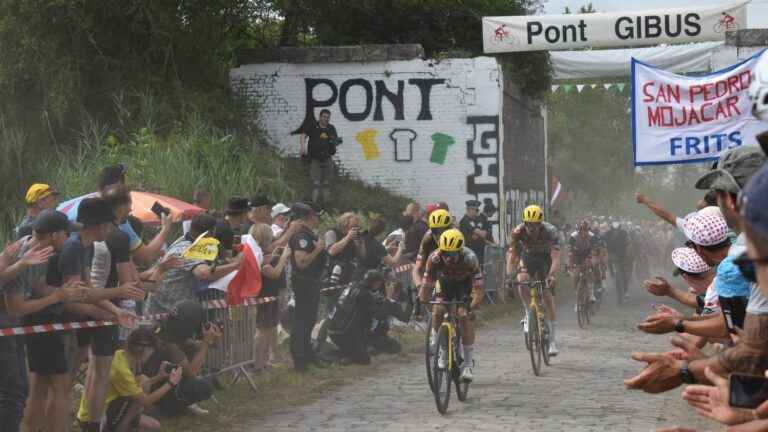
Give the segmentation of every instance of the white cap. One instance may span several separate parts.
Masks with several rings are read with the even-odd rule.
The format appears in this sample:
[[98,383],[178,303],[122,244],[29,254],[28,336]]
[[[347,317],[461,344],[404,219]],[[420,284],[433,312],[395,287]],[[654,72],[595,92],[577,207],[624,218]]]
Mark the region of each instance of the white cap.
[[671,254],[672,260],[676,267],[686,272],[696,274],[705,272],[711,269],[696,252],[694,249],[686,247],[680,247],[673,250]]
[[710,246],[722,243],[727,239],[728,228],[726,222],[722,216],[715,215],[711,212],[707,213],[704,209],[691,216],[686,218],[683,224],[683,231],[687,238],[697,245],[702,246]]
[[276,203],[272,208],[271,213],[271,217],[274,218],[278,216],[279,215],[285,214],[290,212],[290,208],[285,205],[286,204],[280,203]]

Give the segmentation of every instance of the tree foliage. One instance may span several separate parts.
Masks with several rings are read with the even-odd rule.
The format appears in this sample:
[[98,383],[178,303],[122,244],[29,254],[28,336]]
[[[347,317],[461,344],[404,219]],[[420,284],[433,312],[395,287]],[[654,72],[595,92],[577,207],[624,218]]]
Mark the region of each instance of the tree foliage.
[[[539,9],[542,3],[535,0],[303,0],[281,0],[276,3],[281,13],[285,18],[281,39],[283,45],[297,45],[301,43],[303,34],[312,33],[317,43],[325,45],[384,44],[418,43],[423,46],[428,57],[440,57],[447,54],[482,55],[482,32],[481,17],[486,16],[527,15]],[[541,96],[549,86],[550,67],[547,54],[542,52],[504,54],[497,57],[505,65],[505,71],[526,94]]]

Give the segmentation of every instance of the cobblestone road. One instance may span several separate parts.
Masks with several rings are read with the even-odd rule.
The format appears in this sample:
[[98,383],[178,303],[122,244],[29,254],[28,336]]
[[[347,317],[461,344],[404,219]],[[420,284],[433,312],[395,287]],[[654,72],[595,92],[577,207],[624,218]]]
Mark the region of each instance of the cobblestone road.
[[518,323],[510,319],[502,320],[481,332],[476,357],[475,381],[471,386],[468,402],[461,403],[452,395],[448,416],[439,416],[427,385],[421,355],[410,355],[410,363],[398,363],[395,373],[377,372],[356,382],[331,391],[321,400],[255,421],[243,430],[282,432],[310,431],[343,432],[429,430],[474,432],[497,431],[652,431],[659,427],[680,424],[703,427],[708,423],[698,419],[681,399],[679,389],[659,396],[626,391],[621,380],[639,371],[639,365],[629,359],[628,354],[633,349],[667,349],[667,338],[639,333],[633,325],[649,311],[650,299],[639,299],[620,309],[611,305],[615,299],[609,295],[591,328],[579,330],[572,308],[561,307],[560,331],[561,353],[541,377],[533,376],[528,355],[523,345]]

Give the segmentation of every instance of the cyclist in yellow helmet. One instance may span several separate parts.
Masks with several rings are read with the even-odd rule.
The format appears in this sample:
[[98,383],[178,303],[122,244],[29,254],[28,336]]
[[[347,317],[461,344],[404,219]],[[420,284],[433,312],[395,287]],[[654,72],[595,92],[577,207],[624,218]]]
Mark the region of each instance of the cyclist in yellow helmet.
[[419,298],[422,303],[426,303],[429,299],[431,292],[423,289],[422,276],[425,270],[425,263],[426,259],[433,251],[437,249],[437,242],[442,233],[453,226],[453,221],[448,209],[439,208],[428,214],[428,225],[429,229],[422,238],[412,273],[413,281],[414,285],[419,287]]
[[[477,309],[483,298],[483,278],[477,257],[472,250],[465,246],[465,239],[460,230],[454,228],[446,230],[438,239],[438,249],[431,253],[427,259],[423,285],[430,293],[434,288],[434,298],[446,301],[463,301],[466,305],[457,307],[457,314],[461,328],[464,351],[461,378],[467,381],[472,381],[473,377],[472,367],[473,361],[474,344],[476,337],[473,323],[470,319],[468,311]],[[432,325],[430,343],[430,350],[435,350],[437,343],[436,331],[440,328],[445,311],[443,306],[435,305],[432,310]]]
[[[549,356],[556,356],[559,352],[556,342],[556,311],[554,297],[554,291],[557,272],[560,266],[560,249],[556,227],[544,221],[544,213],[541,207],[534,205],[530,205],[523,210],[522,217],[523,223],[516,227],[511,233],[507,255],[507,275],[517,273],[517,282],[528,282],[532,277],[536,280],[546,280],[548,289],[544,291],[544,299],[549,316],[550,330],[550,341]],[[530,301],[530,294],[528,288],[518,287],[520,296],[526,311]],[[527,332],[528,324],[524,318],[521,322]]]

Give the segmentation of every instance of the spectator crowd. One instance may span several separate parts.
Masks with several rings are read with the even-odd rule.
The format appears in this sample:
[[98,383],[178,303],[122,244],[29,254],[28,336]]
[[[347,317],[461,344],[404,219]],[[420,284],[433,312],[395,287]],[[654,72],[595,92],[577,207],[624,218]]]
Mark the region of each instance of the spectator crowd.
[[[410,203],[389,232],[383,217],[364,218],[354,212],[343,212],[327,230],[328,219],[314,202],[276,203],[264,195],[228,198],[224,210],[211,209],[212,195],[200,189],[190,198],[198,210],[193,217],[182,220],[160,204],[156,211],[159,223],[148,225],[132,215],[133,195],[125,180],[127,168],[121,164],[103,168],[93,193],[61,203],[60,194],[51,184],[30,185],[26,197],[27,210],[0,257],[0,329],[56,323],[111,321],[114,325],[0,336],[0,430],[4,431],[105,431],[158,430],[163,418],[187,414],[208,414],[198,403],[210,399],[219,385],[216,366],[210,364],[211,353],[228,344],[242,343],[227,333],[226,315],[211,309],[211,300],[239,304],[246,298],[259,297],[252,339],[253,353],[246,367],[255,375],[284,362],[301,374],[331,362],[369,364],[374,353],[399,353],[401,346],[390,330],[411,320],[417,298],[409,283],[410,270],[417,261],[422,240],[429,236],[426,222],[429,210],[447,209],[447,204],[429,204],[424,211],[418,203]],[[461,224],[476,249],[492,241],[487,220],[496,209],[472,200]],[[74,387],[82,394],[75,413],[71,412]],[[211,257],[190,253],[208,250],[201,246],[216,245]],[[290,340],[284,353],[281,335],[288,333]]]

